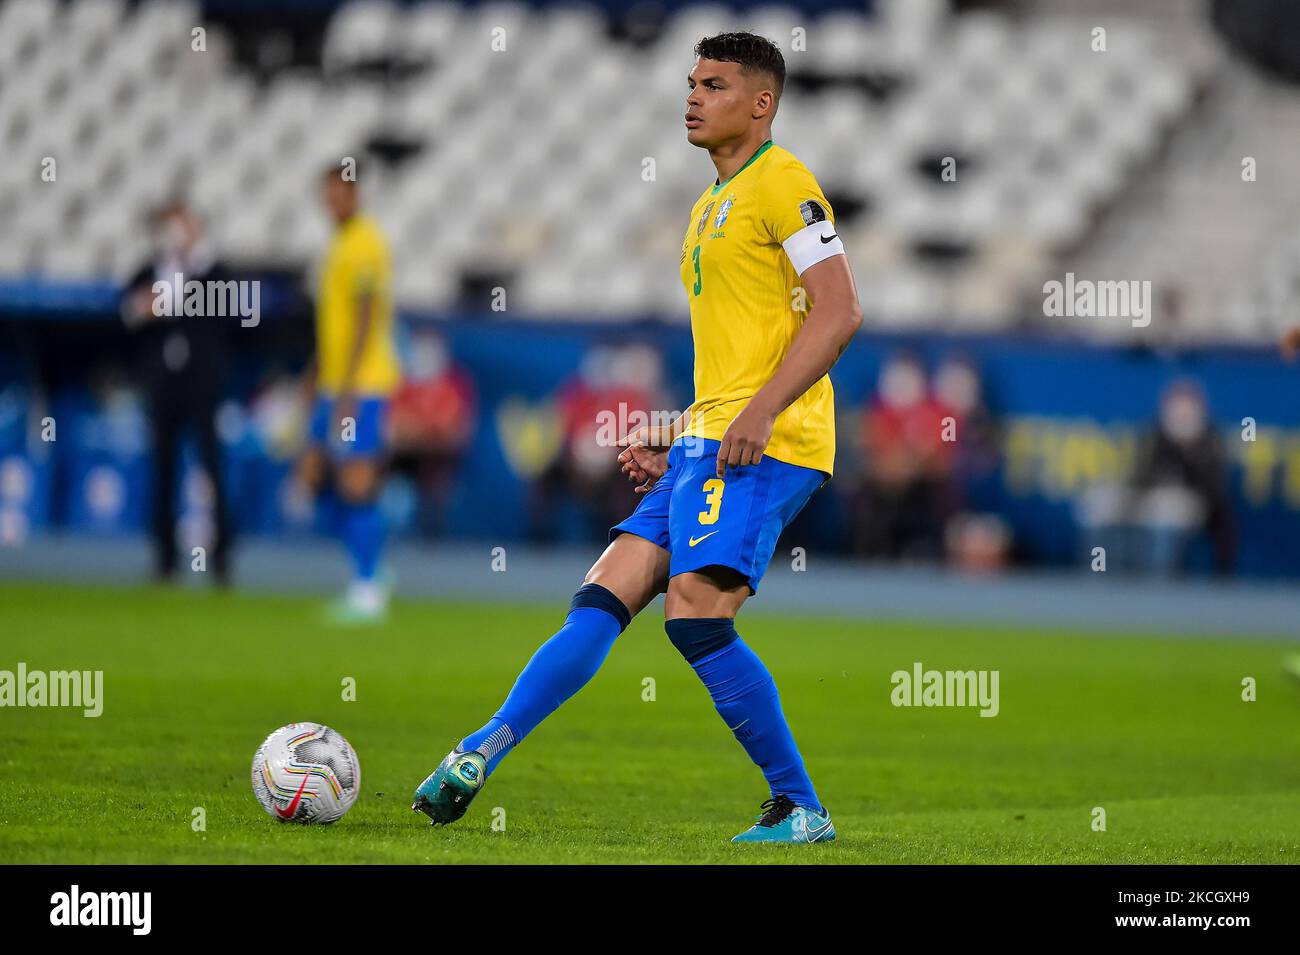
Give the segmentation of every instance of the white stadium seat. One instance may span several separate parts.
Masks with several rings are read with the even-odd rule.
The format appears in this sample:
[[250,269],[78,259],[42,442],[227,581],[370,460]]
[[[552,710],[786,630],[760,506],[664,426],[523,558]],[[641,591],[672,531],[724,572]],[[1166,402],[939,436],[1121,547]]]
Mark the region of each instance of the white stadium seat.
[[[8,159],[0,172],[0,211],[12,210],[32,249],[0,243],[0,279],[37,264],[62,279],[119,276],[131,256],[144,252],[138,226],[145,212],[184,181],[193,200],[210,217],[221,254],[240,264],[309,265],[328,237],[314,189],[318,171],[350,154],[358,158],[368,197],[390,231],[397,253],[396,293],[404,307],[434,309],[455,305],[460,268],[499,268],[515,277],[511,312],[592,317],[658,312],[679,319],[685,311],[674,257],[688,207],[714,173],[706,156],[684,145],[681,122],[694,43],[707,34],[740,25],[769,35],[785,52],[790,76],[775,133],[816,172],[833,204],[866,205],[868,215],[843,223],[848,235],[897,259],[897,267],[859,284],[873,308],[904,324],[939,318],[947,304],[970,302],[981,322],[1000,305],[1010,316],[1018,289],[1054,252],[1082,240],[1097,212],[1116,199],[1192,107],[1197,76],[1137,20],[1110,31],[1107,56],[1091,52],[1089,23],[1047,14],[1019,21],[988,11],[951,15],[942,0],[880,0],[875,17],[839,10],[813,18],[776,2],[736,16],[728,6],[693,5],[673,13],[647,48],[612,45],[601,14],[578,6],[542,10],[516,2],[477,4],[353,0],[338,9],[324,36],[319,69],[285,71],[264,81],[228,56],[197,2],[8,0],[0,3],[0,149]],[[986,272],[959,280],[924,261],[918,248],[937,239],[961,243]],[[23,168],[58,153],[63,194],[45,194]],[[368,155],[367,145],[385,137],[415,147],[412,155],[390,167]],[[926,182],[930,162],[951,153],[959,159],[957,183]],[[887,99],[864,93],[862,80],[887,76],[901,84]],[[216,53],[190,56],[191,30],[206,27]],[[394,60],[408,72],[387,82],[365,68]],[[600,103],[628,95],[635,107],[611,114]],[[76,228],[61,233],[66,216],[81,209]],[[82,210],[91,189],[101,193],[98,204]],[[824,85],[811,92],[802,83],[814,75]],[[135,237],[112,243],[114,227]]]

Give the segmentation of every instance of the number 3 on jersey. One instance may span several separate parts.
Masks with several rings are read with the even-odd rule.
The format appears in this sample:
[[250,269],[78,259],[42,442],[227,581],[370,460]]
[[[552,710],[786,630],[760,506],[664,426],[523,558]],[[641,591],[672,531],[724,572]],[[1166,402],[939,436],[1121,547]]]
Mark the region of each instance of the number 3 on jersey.
[[701,246],[697,245],[694,249],[692,255],[692,259],[695,276],[695,281],[693,290],[694,296],[700,296],[702,285],[702,279],[699,261],[700,260]]
[[714,478],[705,481],[702,486],[705,496],[704,501],[707,506],[707,510],[699,512],[698,520],[701,525],[709,525],[717,522],[725,485],[723,480]]

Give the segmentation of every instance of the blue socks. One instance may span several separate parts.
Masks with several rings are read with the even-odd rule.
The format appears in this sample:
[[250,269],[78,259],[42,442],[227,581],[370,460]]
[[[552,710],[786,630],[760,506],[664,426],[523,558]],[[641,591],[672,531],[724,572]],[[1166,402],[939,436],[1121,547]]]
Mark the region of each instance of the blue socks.
[[738,636],[732,618],[681,618],[665,621],[665,629],[672,642],[692,666],[710,694],[718,713],[754,762],[762,770],[773,798],[784,793],[797,805],[823,812],[781,708],[777,689],[772,677],[760,659]]
[[600,585],[589,582],[579,589],[572,600],[569,612],[562,628],[537,650],[517,679],[505,702],[487,724],[461,741],[458,748],[463,751],[478,750],[487,761],[486,773],[490,775],[505,755],[549,715],[585,685],[597,672],[619,635],[630,622],[631,616],[627,608],[612,592]]
[[[784,794],[797,805],[824,812],[785,719],[774,680],[758,656],[739,638],[731,618],[670,619],[664,625],[670,639],[695,670],[712,698],[716,710],[767,780],[773,797]],[[575,595],[563,627],[534,653],[499,710],[483,727],[463,738],[457,749],[478,751],[486,758],[488,775],[527,734],[593,678],[632,616],[616,595],[598,584],[585,584]]]
[[385,537],[385,527],[378,503],[374,501],[359,504],[339,501],[337,507],[339,518],[339,531],[346,548],[353,561],[356,579],[362,581],[374,580]]

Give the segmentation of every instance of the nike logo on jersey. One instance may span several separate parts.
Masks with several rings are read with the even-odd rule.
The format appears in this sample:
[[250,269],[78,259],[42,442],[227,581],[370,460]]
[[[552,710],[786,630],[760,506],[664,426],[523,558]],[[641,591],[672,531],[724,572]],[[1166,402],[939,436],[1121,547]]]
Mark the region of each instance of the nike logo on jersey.
[[820,237],[820,240],[822,244],[828,243],[834,239],[838,237],[837,234],[831,234],[833,235]]
[[693,547],[719,531],[715,530],[699,537],[698,538],[693,536],[689,539],[688,546]]

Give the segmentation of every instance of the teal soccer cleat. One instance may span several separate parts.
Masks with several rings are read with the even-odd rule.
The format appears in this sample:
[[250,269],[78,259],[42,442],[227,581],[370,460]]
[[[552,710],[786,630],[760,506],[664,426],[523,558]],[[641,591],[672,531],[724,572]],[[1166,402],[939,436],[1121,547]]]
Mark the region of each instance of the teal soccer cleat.
[[828,812],[823,809],[823,814],[795,804],[785,794],[763,802],[760,808],[764,810],[757,823],[748,830],[733,837],[732,842],[741,843],[783,843],[787,844],[825,842],[835,840],[836,832]]
[[415,792],[412,810],[422,812],[429,816],[434,826],[451,824],[464,815],[473,799],[481,789],[486,778],[486,759],[476,751],[463,752],[454,749],[420,785]]

